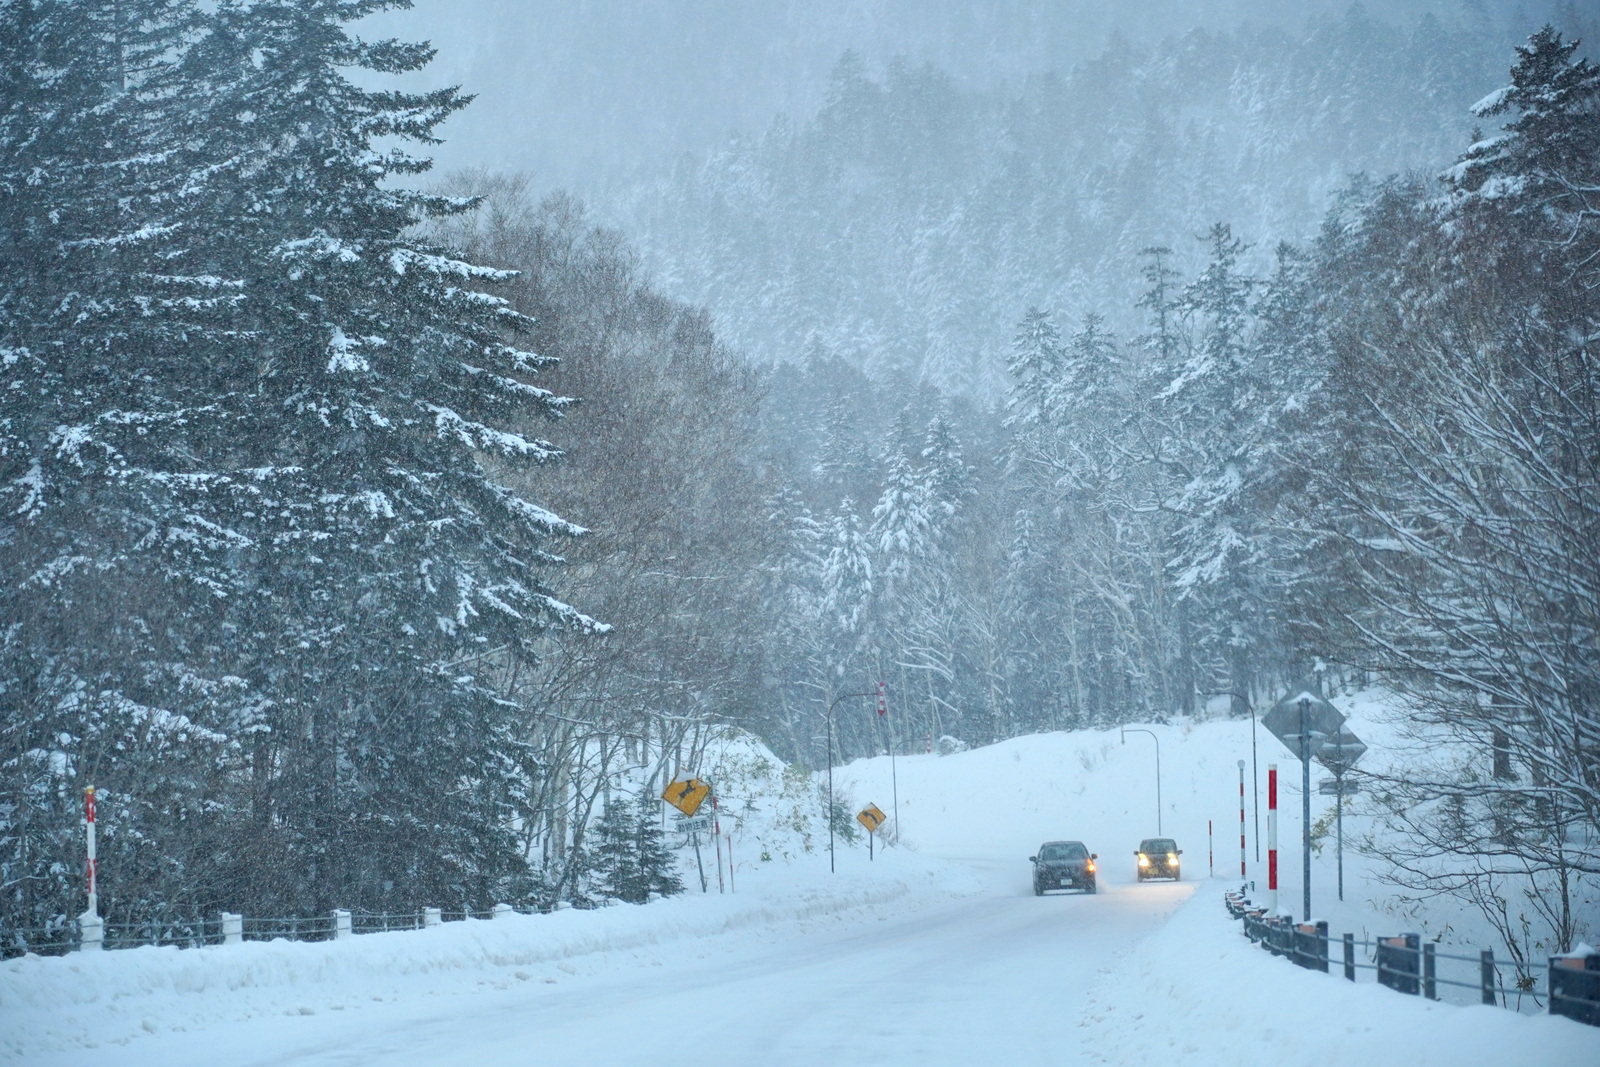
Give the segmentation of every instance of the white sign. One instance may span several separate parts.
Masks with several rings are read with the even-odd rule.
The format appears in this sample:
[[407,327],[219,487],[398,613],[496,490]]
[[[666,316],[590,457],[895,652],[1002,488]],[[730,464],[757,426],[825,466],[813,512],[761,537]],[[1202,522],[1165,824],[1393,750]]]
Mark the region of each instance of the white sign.
[[704,831],[710,829],[710,817],[703,816],[683,817],[675,820],[674,827],[677,831],[685,834]]

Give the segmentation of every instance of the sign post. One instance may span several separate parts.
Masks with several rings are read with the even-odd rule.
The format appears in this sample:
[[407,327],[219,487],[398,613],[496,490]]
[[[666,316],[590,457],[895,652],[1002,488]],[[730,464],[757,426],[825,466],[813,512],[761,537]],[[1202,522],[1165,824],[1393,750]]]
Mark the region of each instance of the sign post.
[[878,831],[884,824],[887,816],[874,804],[870,803],[855,816],[857,820],[867,830],[869,843],[869,862],[874,856],[874,839]]
[[1277,702],[1262,720],[1264,725],[1300,758],[1302,765],[1302,825],[1303,921],[1309,922],[1311,909],[1310,832],[1310,762],[1343,727],[1346,718],[1332,704],[1307,688],[1286,696]]
[[[703,893],[708,891],[708,885],[703,868],[703,861],[700,850],[699,833],[706,820],[695,820],[696,813],[712,792],[709,784],[695,777],[673,780],[663,791],[662,798],[685,815],[686,824],[681,827],[689,831],[695,852],[699,877]],[[720,885],[721,872],[719,863],[718,873]]]
[[[1337,854],[1337,870],[1338,900],[1343,900],[1342,839],[1342,817],[1343,797],[1347,790],[1344,776],[1367,751],[1367,747],[1348,727],[1342,726],[1334,738],[1324,745],[1317,759],[1334,773],[1334,793],[1336,800]],[[1319,792],[1327,792],[1319,782]]]

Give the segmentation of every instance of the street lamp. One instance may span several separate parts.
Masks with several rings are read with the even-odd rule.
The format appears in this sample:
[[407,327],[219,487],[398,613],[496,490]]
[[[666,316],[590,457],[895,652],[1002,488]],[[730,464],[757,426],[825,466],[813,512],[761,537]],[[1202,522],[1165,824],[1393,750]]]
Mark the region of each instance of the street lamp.
[[1162,813],[1161,784],[1160,755],[1159,739],[1153,731],[1142,728],[1133,728],[1121,727],[1121,743],[1126,744],[1125,733],[1130,732],[1140,732],[1148,734],[1155,740],[1156,748],[1156,786],[1158,810],[1158,835],[1162,835],[1162,824],[1161,819]]
[[1251,701],[1248,695],[1232,690],[1209,691],[1206,695],[1226,695],[1244,702],[1251,718],[1251,763],[1252,807],[1254,830],[1254,858],[1258,864],[1260,860],[1260,790],[1257,757],[1257,735],[1256,714]]
[[833,753],[833,717],[837,704],[842,700],[854,698],[870,698],[876,696],[876,692],[844,694],[834,699],[830,704],[827,714],[828,805],[826,815],[829,831],[830,873],[835,872],[834,829]]

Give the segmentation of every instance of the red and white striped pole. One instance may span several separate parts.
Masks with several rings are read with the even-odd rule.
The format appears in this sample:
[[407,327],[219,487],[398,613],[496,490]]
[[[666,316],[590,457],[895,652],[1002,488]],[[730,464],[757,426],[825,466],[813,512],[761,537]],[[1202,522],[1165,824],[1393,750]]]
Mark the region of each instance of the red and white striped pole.
[[92,785],[85,788],[84,797],[87,844],[87,858],[86,871],[88,904],[87,915],[96,916],[98,912],[96,841],[96,789]]
[[1277,840],[1278,818],[1278,780],[1277,765],[1269,762],[1268,771],[1268,885],[1267,911],[1269,915],[1276,916],[1278,904],[1278,859]]
[[79,951],[97,951],[103,947],[104,925],[98,914],[98,875],[96,853],[96,788],[88,785],[84,792],[84,812],[86,831],[87,853],[86,861],[87,909],[79,918]]
[[[1238,762],[1239,775],[1240,827],[1240,874],[1241,882],[1246,881],[1246,843],[1245,820],[1245,778],[1244,774],[1245,762],[1241,758]],[[1244,890],[1243,885],[1240,892]]]

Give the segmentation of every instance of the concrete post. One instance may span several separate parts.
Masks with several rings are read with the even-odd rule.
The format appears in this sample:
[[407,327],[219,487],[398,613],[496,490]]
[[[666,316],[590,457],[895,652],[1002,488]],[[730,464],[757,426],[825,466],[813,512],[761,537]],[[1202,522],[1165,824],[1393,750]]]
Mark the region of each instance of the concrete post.
[[243,942],[242,915],[228,912],[221,912],[221,921],[224,945],[237,945]]
[[424,908],[424,927],[432,927],[439,926],[442,922],[442,911],[438,908]]
[[335,923],[335,940],[345,940],[353,937],[353,930],[351,912],[345,909],[336,909],[332,912]]

